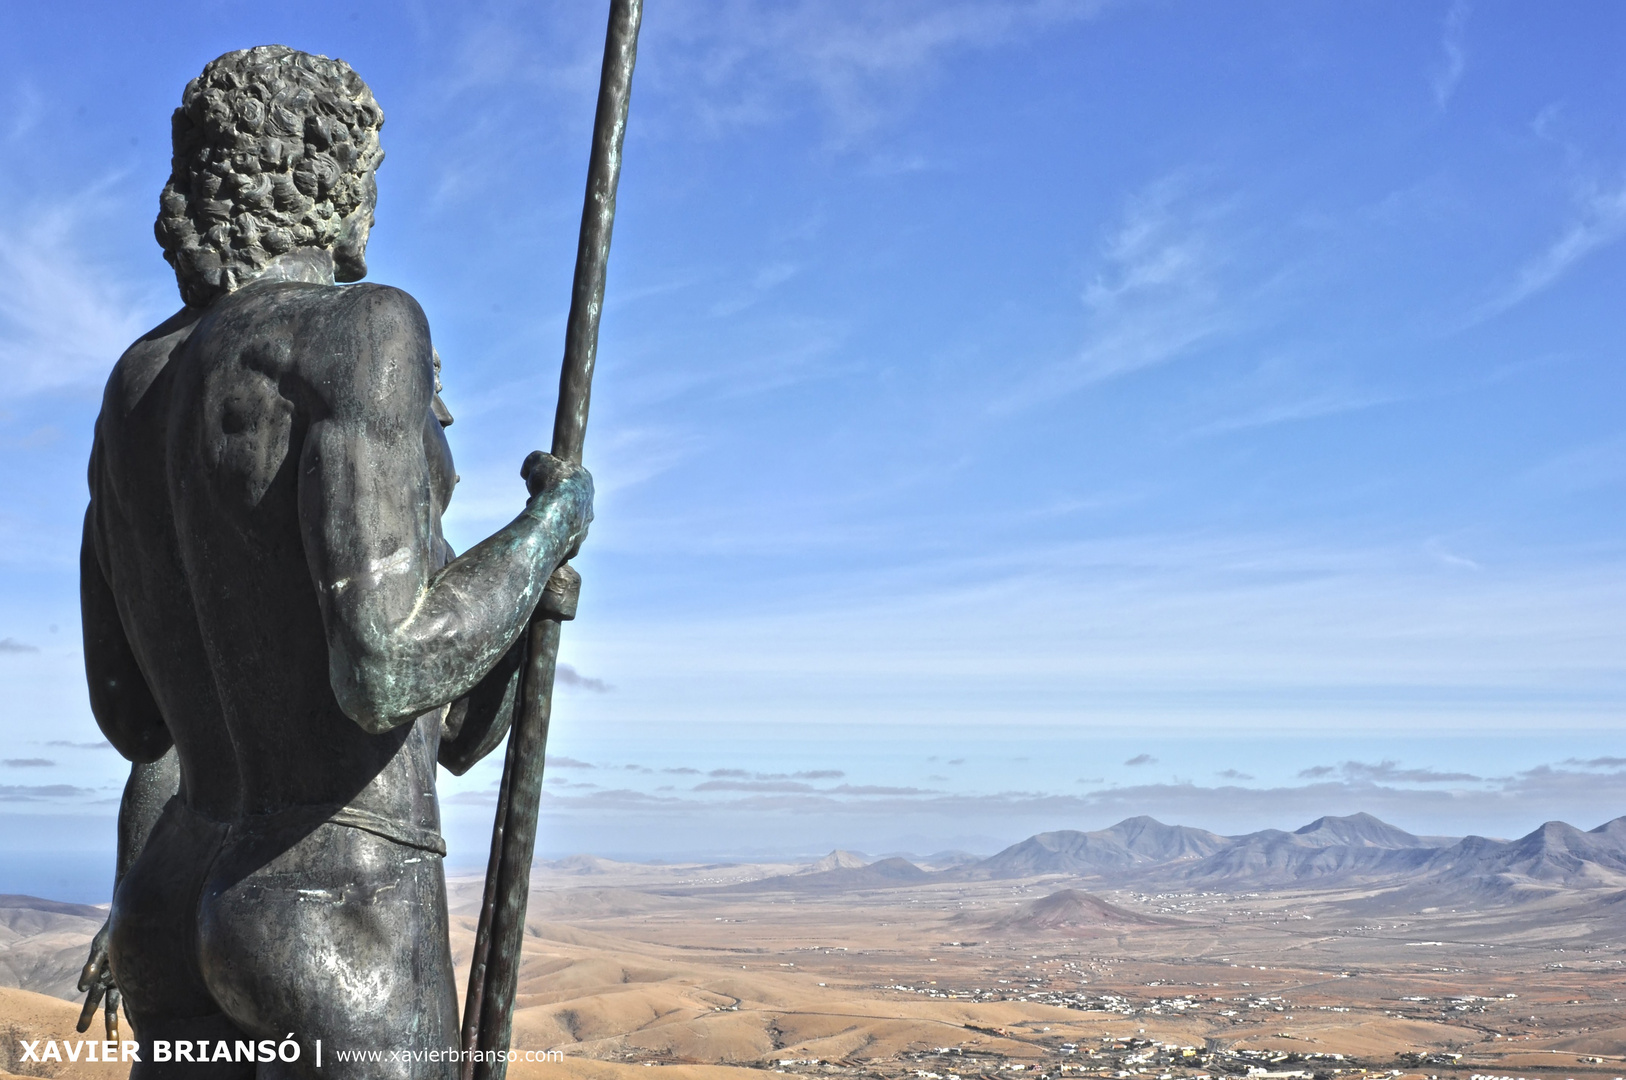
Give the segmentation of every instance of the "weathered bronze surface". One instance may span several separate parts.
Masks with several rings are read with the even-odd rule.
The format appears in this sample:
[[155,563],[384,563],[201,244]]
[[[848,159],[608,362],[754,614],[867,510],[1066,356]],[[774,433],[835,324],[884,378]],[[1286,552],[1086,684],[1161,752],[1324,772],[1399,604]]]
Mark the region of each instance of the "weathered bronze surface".
[[108,381],[91,456],[80,583],[91,706],[105,735],[134,765],[121,819],[121,869],[108,930],[86,969],[86,986],[116,985],[145,1050],[156,1040],[282,1040],[291,1032],[302,1048],[297,1062],[160,1063],[144,1052],[135,1076],[454,1076],[457,1064],[402,1055],[316,1070],[314,1046],[440,1051],[458,1042],[435,785],[436,760],[461,773],[502,741],[516,703],[520,640],[556,569],[580,547],[592,515],[592,480],[579,465],[537,452],[522,470],[529,496],[512,522],[459,557],[443,540],[439,523],[456,483],[429,324],[407,293],[359,281],[373,215],[382,111],[346,64],[271,45],[221,56],[188,86],[174,122],[175,155],[156,230],[187,305],[124,352]]

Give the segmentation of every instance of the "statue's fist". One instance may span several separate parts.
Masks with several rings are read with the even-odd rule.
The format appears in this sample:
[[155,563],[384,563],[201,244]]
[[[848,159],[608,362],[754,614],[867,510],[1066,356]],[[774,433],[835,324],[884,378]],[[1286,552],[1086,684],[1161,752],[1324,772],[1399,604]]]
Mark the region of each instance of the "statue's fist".
[[540,451],[533,451],[523,462],[521,473],[531,497],[529,507],[533,513],[556,513],[562,518],[571,537],[570,550],[573,557],[593,518],[593,480],[585,468]]
[[591,478],[585,469],[543,451],[538,450],[530,453],[522,463],[520,474],[527,484],[529,494],[533,497],[565,483],[575,476],[585,477],[589,492],[591,488]]

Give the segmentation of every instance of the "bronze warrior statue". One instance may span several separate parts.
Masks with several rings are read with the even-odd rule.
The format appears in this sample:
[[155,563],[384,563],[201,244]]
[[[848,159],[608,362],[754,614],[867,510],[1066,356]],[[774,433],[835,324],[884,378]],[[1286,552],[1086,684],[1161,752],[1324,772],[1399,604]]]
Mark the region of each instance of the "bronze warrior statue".
[[[174,161],[155,229],[186,306],[130,346],[112,370],[96,426],[82,552],[84,650],[93,712],[108,740],[134,764],[121,813],[119,878],[111,915],[86,968],[87,985],[118,989],[143,1048],[134,1076],[453,1076],[456,1065],[398,1059],[315,1068],[313,1043],[424,1051],[458,1043],[436,793],[436,760],[459,773],[500,742],[512,711],[519,640],[554,570],[579,547],[592,517],[592,481],[579,466],[536,452],[522,470],[530,496],[512,523],[458,557],[442,539],[440,521],[457,479],[443,428],[452,422],[438,396],[438,360],[423,311],[404,291],[360,281],[374,209],[382,113],[364,82],[343,62],[272,45],[222,55],[188,85],[174,119]],[[291,1031],[303,1050],[297,1062],[156,1062],[153,1040],[281,1040]]]

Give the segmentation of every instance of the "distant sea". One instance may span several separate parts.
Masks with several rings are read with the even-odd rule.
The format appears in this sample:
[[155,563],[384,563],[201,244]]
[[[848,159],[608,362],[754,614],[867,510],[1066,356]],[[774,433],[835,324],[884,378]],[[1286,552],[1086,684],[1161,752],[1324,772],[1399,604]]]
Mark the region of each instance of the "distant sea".
[[10,852],[0,855],[0,894],[20,894],[73,903],[104,904],[111,900],[114,866],[113,852],[36,852]]
[[21,894],[67,902],[97,904],[110,903],[116,855],[116,818],[109,813],[0,812],[0,894]]

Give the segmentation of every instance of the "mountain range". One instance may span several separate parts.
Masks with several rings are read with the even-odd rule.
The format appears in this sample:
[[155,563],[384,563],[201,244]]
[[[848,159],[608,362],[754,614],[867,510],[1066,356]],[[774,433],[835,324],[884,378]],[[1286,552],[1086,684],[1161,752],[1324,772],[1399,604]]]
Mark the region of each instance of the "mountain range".
[[1626,891],[1626,815],[1586,832],[1562,822],[1548,822],[1520,839],[1418,837],[1366,813],[1323,817],[1291,832],[1272,829],[1226,837],[1200,828],[1167,825],[1147,816],[1134,817],[1096,831],[1061,830],[1036,834],[986,858],[932,872],[898,856],[866,864],[848,852],[836,852],[799,872],[728,886],[735,891],[874,889],[943,882],[1062,877],[1094,885],[1143,889],[1235,891],[1357,884],[1490,902],[1536,899],[1564,889],[1594,888]]
[[975,864],[947,873],[974,878],[1032,877],[1052,874],[1216,889],[1273,888],[1356,879],[1401,884],[1467,884],[1510,895],[1579,887],[1626,888],[1626,816],[1585,832],[1563,822],[1548,822],[1526,836],[1510,841],[1471,836],[1460,839],[1416,836],[1366,813],[1342,817],[1324,816],[1292,832],[1270,829],[1231,838],[1138,816],[1096,832],[1060,831],[1036,835]]

